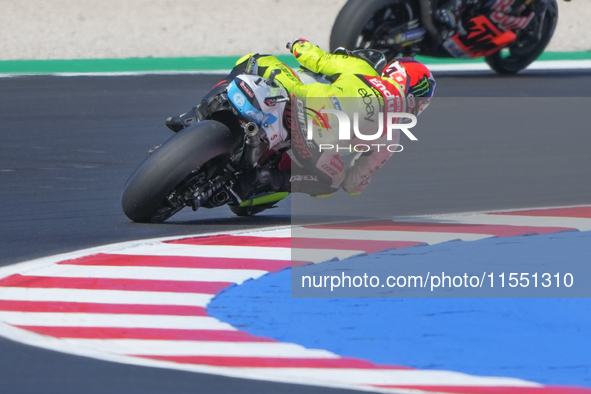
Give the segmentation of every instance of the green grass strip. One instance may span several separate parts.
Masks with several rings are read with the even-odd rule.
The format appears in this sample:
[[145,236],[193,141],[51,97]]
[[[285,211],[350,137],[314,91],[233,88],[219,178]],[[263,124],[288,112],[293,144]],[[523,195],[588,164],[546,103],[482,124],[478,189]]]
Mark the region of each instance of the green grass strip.
[[[233,67],[239,56],[225,56],[221,57],[189,57],[167,58],[136,58],[114,59],[81,59],[59,60],[8,60],[0,61],[0,74],[44,74],[67,73],[117,73],[128,72],[133,73],[187,71],[205,71],[228,70]],[[539,60],[591,60],[591,51],[584,52],[548,52],[543,54]],[[441,59],[422,56],[417,56],[417,60],[429,64],[445,64],[478,63],[482,62],[483,58],[462,60],[445,58]],[[278,58],[290,66],[296,67],[297,63],[291,55],[279,55]]]
[[[228,70],[233,68],[238,56],[226,56],[222,57],[191,57],[169,58],[135,58],[113,59],[79,59],[57,60],[10,60],[0,61],[0,74],[42,74],[65,73],[102,73],[135,72],[180,71],[203,71]],[[278,58],[294,68],[297,63],[293,57],[284,55]]]

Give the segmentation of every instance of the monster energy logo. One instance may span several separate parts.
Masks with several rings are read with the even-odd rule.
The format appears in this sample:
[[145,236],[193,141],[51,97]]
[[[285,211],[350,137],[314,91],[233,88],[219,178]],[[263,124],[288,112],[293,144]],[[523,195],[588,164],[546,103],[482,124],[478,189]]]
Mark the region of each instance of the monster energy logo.
[[412,93],[416,96],[422,96],[427,93],[430,89],[430,85],[428,80],[427,77],[423,77],[418,84],[413,87],[412,89]]

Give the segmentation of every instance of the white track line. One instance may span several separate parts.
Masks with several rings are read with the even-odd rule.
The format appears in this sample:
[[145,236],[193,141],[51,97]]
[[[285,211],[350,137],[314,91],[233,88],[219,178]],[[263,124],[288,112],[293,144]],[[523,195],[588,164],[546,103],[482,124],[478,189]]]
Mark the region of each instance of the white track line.
[[11,73],[6,73],[0,74],[0,78],[6,78],[24,76],[42,76],[71,77],[125,77],[132,76],[155,75],[226,75],[230,73],[231,69],[213,69],[211,70],[162,70],[140,71],[103,72],[59,72],[53,73],[35,72],[17,73],[19,72]]
[[[62,77],[122,77],[131,76],[154,75],[226,75],[232,70],[226,69],[214,69],[210,70],[162,70],[140,71],[128,72],[124,71],[120,72],[68,72],[46,73],[6,73],[0,74],[0,78],[6,78],[22,76],[39,76],[48,75]],[[531,64],[525,71],[532,70],[582,70],[591,69],[591,60],[540,60]],[[456,63],[442,64],[425,62],[426,66],[433,72],[463,72],[486,71],[493,72],[487,64],[483,62],[473,63],[463,63],[460,61]]]
[[134,267],[75,265],[60,264],[40,268],[26,272],[22,275],[29,276],[60,277],[67,278],[98,278],[148,280],[181,281],[220,282],[240,283],[252,278],[257,278],[267,273],[268,271],[243,269],[239,270],[221,269],[193,268],[142,267]]
[[454,240],[473,241],[493,237],[489,234],[470,234],[462,233],[440,232],[406,231],[387,231],[350,229],[352,230],[331,229],[297,228],[292,231],[295,237],[299,237],[321,239],[369,240],[370,241],[399,241],[422,242],[429,244],[435,244]]
[[173,329],[210,330],[236,331],[237,329],[212,317],[194,316],[150,315],[120,314],[76,313],[22,312],[10,312],[0,311],[0,320],[11,325],[22,326],[65,327],[96,327]]
[[276,247],[270,248],[266,247],[244,246],[196,245],[174,244],[157,243],[156,244],[140,244],[135,247],[130,247],[114,251],[111,253],[130,255],[169,256],[196,257],[248,259],[292,261],[292,253],[300,259],[304,258],[308,261],[317,263],[335,258],[344,259],[355,255],[364,254],[366,251],[350,251],[323,249],[301,249]]
[[[532,70],[564,70],[587,69],[591,69],[591,60],[560,60],[552,61],[544,60],[542,61],[536,61],[529,66],[525,71]],[[429,69],[434,72],[455,72],[478,71],[486,71],[493,72],[485,62],[480,63],[461,63],[439,64],[426,64]]]
[[437,218],[439,222],[476,225],[507,225],[520,226],[543,227],[552,227],[573,228],[582,231],[591,231],[591,219],[581,218],[557,217],[533,216],[503,215],[491,215],[483,214],[481,215],[448,215]]
[[292,233],[294,229],[290,228],[280,228],[278,229],[273,229],[269,230],[250,233],[236,234],[233,236],[261,237],[259,238],[292,238],[296,235]]
[[215,295],[206,294],[140,291],[100,290],[44,288],[0,287],[0,300],[11,301],[27,301],[60,302],[97,303],[132,305],[169,305],[205,307]]
[[366,251],[344,250],[318,249],[308,249],[292,248],[292,256],[294,260],[303,261],[307,261],[315,263],[320,263],[331,260],[335,258],[341,260],[355,256],[361,255],[365,255]]
[[302,382],[317,381],[336,381],[356,385],[425,385],[460,386],[489,386],[528,387],[543,387],[539,384],[516,378],[490,377],[481,377],[457,372],[433,370],[380,370],[366,369],[292,368],[243,368],[250,373],[257,372],[261,374],[265,373],[269,376],[299,378]]
[[291,358],[324,358],[337,359],[341,357],[325,350],[309,349],[297,344],[266,342],[228,342],[173,340],[152,340],[118,339],[97,340],[91,339],[64,339],[65,342],[74,346],[91,348],[117,354],[164,356],[217,356],[240,357],[268,357]]
[[542,61],[536,61],[529,66],[526,70],[560,70],[587,69],[591,68],[591,60],[555,60],[553,61],[546,60]]
[[251,246],[230,246],[208,245],[193,245],[162,243],[138,243],[136,246],[120,249],[110,253],[129,255],[170,256],[193,257],[224,258],[280,260],[287,261],[291,260],[291,248],[271,248]]

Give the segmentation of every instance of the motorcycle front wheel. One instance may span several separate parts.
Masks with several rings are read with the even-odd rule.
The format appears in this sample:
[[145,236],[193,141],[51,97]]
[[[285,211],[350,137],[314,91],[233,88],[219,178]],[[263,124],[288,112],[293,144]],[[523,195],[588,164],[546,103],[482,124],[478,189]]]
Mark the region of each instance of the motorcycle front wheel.
[[[495,71],[500,74],[514,74],[526,68],[540,56],[549,43],[554,33],[556,27],[558,16],[558,8],[556,0],[551,0],[544,15],[536,15],[527,28],[519,32],[516,40],[504,49],[486,57],[485,59],[488,65]],[[538,31],[541,31],[541,37],[537,38]],[[540,30],[540,23],[542,26]]]
[[221,123],[214,121],[204,121],[195,124],[177,133],[147,157],[134,172],[125,185],[121,200],[122,208],[126,216],[134,222],[145,223],[155,223],[162,222],[181,210],[185,206],[174,203],[176,196],[180,195],[190,187],[195,187],[206,183],[220,170],[224,168],[229,159],[233,143],[232,135],[229,129]]

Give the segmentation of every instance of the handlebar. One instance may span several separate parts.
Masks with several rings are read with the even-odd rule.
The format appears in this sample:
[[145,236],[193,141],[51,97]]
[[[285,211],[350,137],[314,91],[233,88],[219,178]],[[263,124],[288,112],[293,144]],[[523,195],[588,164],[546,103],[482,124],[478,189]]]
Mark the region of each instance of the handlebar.
[[280,69],[275,69],[271,71],[269,78],[265,80],[265,83],[269,86],[274,86],[275,78],[278,75],[282,72]]

